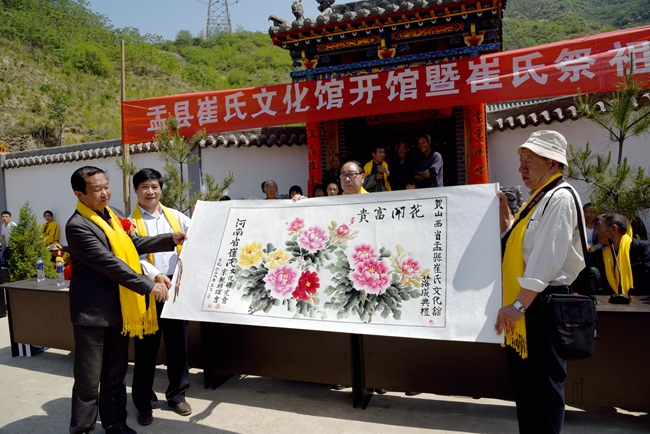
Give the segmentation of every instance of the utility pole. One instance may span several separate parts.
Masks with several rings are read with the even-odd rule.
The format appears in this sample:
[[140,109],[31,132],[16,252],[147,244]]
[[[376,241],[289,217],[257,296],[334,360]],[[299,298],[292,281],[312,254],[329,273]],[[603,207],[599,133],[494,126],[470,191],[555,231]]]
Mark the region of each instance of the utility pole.
[[214,34],[222,32],[233,33],[229,10],[228,0],[208,0],[208,8],[205,32],[205,39],[207,39]]

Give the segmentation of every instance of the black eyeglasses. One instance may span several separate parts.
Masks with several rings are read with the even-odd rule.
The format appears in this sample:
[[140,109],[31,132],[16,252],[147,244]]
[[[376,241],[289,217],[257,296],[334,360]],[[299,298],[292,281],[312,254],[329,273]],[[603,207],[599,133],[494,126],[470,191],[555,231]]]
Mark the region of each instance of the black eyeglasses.
[[360,173],[356,173],[352,172],[354,173],[341,173],[339,177],[340,177],[341,180],[348,178],[352,180],[353,180],[358,176],[362,174]]

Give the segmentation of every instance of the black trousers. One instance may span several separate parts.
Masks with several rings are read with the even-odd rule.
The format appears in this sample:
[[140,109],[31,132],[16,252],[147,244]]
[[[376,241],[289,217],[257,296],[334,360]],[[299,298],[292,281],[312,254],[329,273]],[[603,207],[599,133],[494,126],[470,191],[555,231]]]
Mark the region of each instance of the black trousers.
[[70,425],[70,434],[93,432],[95,427],[98,410],[104,428],[125,421],[127,416],[126,407],[126,389],[124,381],[128,366],[128,337],[121,334],[122,324],[109,327],[93,327],[73,325],[75,344],[74,367],[74,384],[72,394],[72,411]]
[[559,357],[549,338],[545,328],[544,307],[540,296],[537,296],[525,315],[528,352],[528,358],[522,359],[513,348],[507,347],[510,372],[515,394],[519,427],[520,434],[537,433],[541,434],[560,433],[563,425],[565,411],[564,390],[564,383],[567,374],[566,361]]
[[169,385],[166,391],[166,398],[169,404],[177,404],[185,400],[185,394],[189,387],[190,383],[187,353],[187,338],[188,322],[180,320],[162,319],[160,315],[163,306],[163,302],[156,302],[159,329],[155,334],[144,335],[142,339],[134,338],[135,359],[132,389],[132,399],[138,411],[149,411],[152,407],[151,401],[157,400],[153,387],[156,368],[156,361],[162,335],[165,343],[167,371]]

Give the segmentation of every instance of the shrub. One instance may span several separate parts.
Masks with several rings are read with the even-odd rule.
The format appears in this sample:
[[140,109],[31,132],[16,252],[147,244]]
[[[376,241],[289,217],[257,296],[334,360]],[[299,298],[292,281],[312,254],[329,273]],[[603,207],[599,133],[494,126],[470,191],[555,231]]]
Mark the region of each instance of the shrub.
[[46,247],[43,235],[37,222],[37,218],[30,206],[28,202],[21,207],[19,219],[17,226],[13,229],[7,242],[10,249],[9,267],[13,281],[23,280],[36,277],[36,261],[40,255],[45,265],[45,273],[47,278],[55,278],[56,274],[51,259],[51,253]]

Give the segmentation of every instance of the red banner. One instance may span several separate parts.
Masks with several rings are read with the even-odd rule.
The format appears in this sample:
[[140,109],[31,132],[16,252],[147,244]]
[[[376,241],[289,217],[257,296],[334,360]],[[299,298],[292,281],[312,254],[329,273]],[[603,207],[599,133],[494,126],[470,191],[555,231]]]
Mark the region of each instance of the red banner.
[[157,130],[164,127],[166,118],[172,115],[179,121],[181,135],[189,136],[202,129],[209,133],[400,112],[485,103],[576,94],[578,88],[584,93],[604,92],[614,90],[624,72],[629,71],[633,57],[635,74],[641,79],[650,79],[650,26],[636,28],[584,37],[540,46],[504,52],[439,64],[327,80],[210,92],[201,92],[122,102],[123,144],[151,141]]

